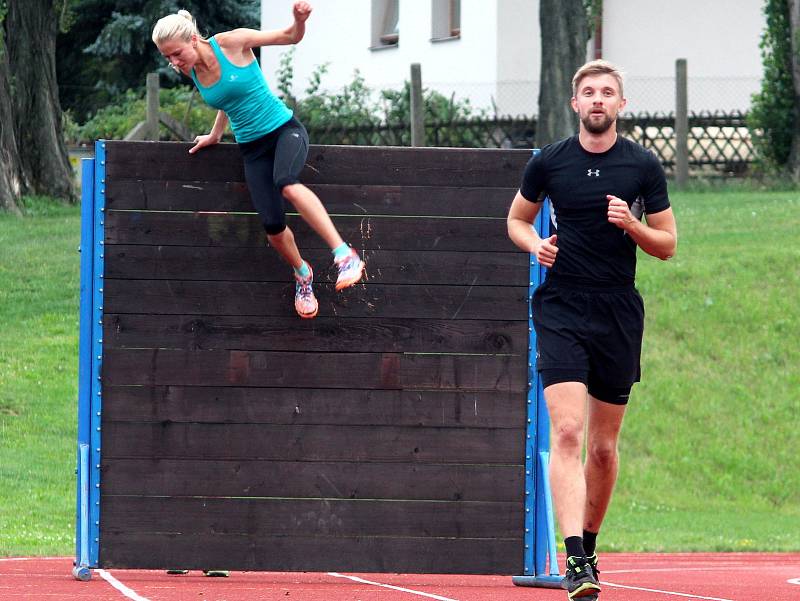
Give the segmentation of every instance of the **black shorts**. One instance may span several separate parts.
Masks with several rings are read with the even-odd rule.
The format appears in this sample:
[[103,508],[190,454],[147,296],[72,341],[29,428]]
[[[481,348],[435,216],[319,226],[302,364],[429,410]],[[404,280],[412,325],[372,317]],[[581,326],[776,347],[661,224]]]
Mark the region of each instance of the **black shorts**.
[[283,187],[299,182],[299,176],[304,166],[308,151],[308,135],[303,125],[294,117],[275,130],[255,140],[238,144],[243,158],[245,177],[253,204],[258,212],[265,230],[269,234],[278,234],[286,228],[285,203],[282,193]]
[[573,284],[549,275],[545,282],[537,288],[532,297],[532,316],[537,339],[536,369],[540,372],[544,387],[561,382],[581,382],[587,385],[589,394],[600,400],[616,404],[625,404],[633,384],[641,379],[640,361],[644,324],[644,306],[642,298],[633,285],[592,288]]

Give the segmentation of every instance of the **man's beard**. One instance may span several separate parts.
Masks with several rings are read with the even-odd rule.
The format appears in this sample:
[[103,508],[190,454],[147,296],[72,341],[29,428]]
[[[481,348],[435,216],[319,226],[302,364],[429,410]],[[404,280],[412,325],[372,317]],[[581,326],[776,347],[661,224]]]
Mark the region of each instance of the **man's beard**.
[[599,122],[591,120],[592,114],[591,112],[581,119],[581,120],[586,130],[593,134],[602,134],[609,130],[611,126],[616,122],[616,118],[605,114],[603,120]]

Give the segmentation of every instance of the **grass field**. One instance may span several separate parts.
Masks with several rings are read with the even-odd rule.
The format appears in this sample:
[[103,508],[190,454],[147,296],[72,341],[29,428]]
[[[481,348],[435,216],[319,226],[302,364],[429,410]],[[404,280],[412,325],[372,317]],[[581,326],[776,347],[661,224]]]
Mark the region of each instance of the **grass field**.
[[[678,256],[667,264],[642,256],[638,284],[648,306],[642,383],[635,388],[621,441],[622,467],[617,493],[600,540],[601,549],[622,551],[757,550],[787,551],[800,549],[800,439],[799,312],[800,266],[800,192],[710,191],[673,194],[680,238]],[[30,201],[24,218],[0,214],[0,452],[0,555],[69,554],[73,552],[78,309],[79,209],[56,207],[40,201]]]

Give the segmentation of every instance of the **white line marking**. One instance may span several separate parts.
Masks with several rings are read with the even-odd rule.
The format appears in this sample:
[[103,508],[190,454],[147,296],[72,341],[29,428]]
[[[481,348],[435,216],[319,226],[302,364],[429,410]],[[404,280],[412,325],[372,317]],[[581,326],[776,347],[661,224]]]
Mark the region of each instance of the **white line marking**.
[[795,585],[800,585],[800,578],[795,578],[787,580],[787,583]]
[[126,597],[135,601],[150,601],[150,600],[137,594],[137,593],[119,581],[109,573],[102,569],[97,569],[94,571],[98,574],[112,586],[119,591]]
[[357,582],[395,590],[434,599],[441,601],[457,601],[457,600],[445,597],[413,590],[387,584],[369,581],[361,578],[333,572],[329,572],[328,575],[341,578],[346,578]]
[[631,586],[616,584],[604,581],[600,585],[648,592],[659,593],[661,594],[678,596],[693,599],[702,599],[712,601],[734,601],[729,599],[720,598],[688,594],[670,591]]
[[676,572],[697,571],[701,571],[705,572],[710,571],[741,570],[746,569],[750,566],[743,564],[738,565],[698,567],[699,568],[686,567],[664,568],[643,568],[612,570],[603,570],[602,573],[607,574],[643,573],[646,572]]

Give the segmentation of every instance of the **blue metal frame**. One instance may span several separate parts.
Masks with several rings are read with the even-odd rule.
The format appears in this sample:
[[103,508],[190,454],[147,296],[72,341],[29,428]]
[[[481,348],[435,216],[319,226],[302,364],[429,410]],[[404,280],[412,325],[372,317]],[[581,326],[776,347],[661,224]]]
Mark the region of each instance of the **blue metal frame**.
[[101,421],[102,399],[102,358],[104,251],[105,179],[105,141],[97,141],[95,148],[95,158],[82,160],[82,201],[80,315],[77,470],[76,535],[76,559],[72,574],[78,579],[88,581],[91,577],[90,568],[98,566],[99,544]]
[[[552,501],[548,473],[550,436],[549,431],[549,417],[544,398],[542,384],[535,366],[537,341],[533,325],[530,299],[534,291],[546,277],[547,269],[536,261],[532,254],[530,260],[529,299],[528,402],[526,442],[525,525],[524,575],[512,577],[514,585],[559,588],[561,580],[557,562]],[[550,201],[546,198],[534,224],[540,236],[544,238],[550,236]],[[535,149],[532,154],[537,155],[539,150]]]

